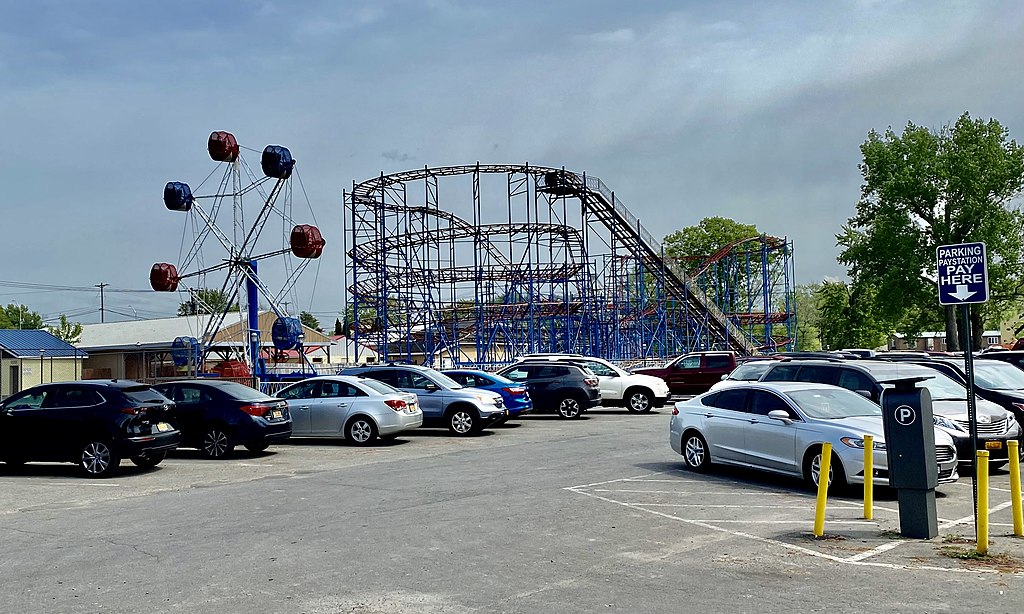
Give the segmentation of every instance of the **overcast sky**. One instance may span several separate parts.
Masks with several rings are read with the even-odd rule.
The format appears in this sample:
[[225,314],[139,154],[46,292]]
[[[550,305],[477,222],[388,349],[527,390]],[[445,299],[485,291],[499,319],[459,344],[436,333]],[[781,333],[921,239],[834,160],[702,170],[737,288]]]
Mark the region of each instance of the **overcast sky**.
[[[147,288],[150,265],[176,259],[183,235],[181,218],[163,208],[160,194],[168,179],[198,184],[214,167],[205,152],[211,130],[231,130],[248,148],[281,143],[292,150],[315,215],[329,243],[317,275],[306,273],[300,303],[329,325],[342,306],[341,191],[375,175],[419,167],[480,162],[561,166],[600,177],[659,236],[712,215],[727,216],[794,241],[798,284],[843,276],[834,240],[859,197],[859,147],[870,129],[901,128],[909,121],[937,128],[964,113],[999,119],[1019,141],[1024,137],[1024,8],[1018,0],[943,2],[572,1],[472,2],[459,0],[399,1],[167,1],[0,2],[0,198],[4,223],[0,280],[79,287],[108,282],[107,302],[109,320],[174,314],[179,296],[115,291]],[[49,317],[67,311],[83,322],[99,322],[99,291],[57,292],[0,286],[0,302],[22,302]]]

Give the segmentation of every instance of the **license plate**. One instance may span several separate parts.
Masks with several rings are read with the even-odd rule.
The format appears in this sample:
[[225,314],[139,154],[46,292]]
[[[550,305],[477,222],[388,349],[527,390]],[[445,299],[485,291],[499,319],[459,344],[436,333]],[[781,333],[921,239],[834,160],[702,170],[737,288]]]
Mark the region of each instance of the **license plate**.
[[271,419],[280,419],[284,416],[281,410],[273,410],[271,413]]
[[1002,441],[986,441],[985,444],[986,449],[1002,449]]
[[411,413],[415,413],[416,411],[416,403],[412,403],[407,405],[408,412]]
[[157,432],[167,432],[172,430],[172,426],[168,423],[162,422],[155,425]]

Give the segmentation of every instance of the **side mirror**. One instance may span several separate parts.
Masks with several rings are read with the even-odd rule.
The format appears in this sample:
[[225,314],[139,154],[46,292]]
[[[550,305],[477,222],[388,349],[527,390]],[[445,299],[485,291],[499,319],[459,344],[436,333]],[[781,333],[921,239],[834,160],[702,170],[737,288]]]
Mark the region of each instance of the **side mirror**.
[[870,391],[868,390],[856,390],[855,392],[866,398],[871,399],[872,395]]
[[728,379],[729,375],[730,374],[723,374],[720,378],[720,380],[724,381]]
[[789,424],[794,423],[788,412],[784,410],[771,410],[768,415],[769,419],[778,420],[785,424]]
[[439,386],[433,383],[427,383],[424,389],[428,392],[435,392],[439,390],[440,390]]

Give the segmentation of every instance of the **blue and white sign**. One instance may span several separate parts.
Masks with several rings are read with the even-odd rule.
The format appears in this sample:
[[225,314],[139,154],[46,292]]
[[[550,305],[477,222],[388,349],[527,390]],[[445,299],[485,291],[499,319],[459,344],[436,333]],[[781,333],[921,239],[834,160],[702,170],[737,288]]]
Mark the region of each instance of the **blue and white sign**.
[[989,283],[987,269],[986,247],[983,242],[939,246],[936,250],[938,278],[939,302],[943,305],[954,305],[981,303],[989,301]]

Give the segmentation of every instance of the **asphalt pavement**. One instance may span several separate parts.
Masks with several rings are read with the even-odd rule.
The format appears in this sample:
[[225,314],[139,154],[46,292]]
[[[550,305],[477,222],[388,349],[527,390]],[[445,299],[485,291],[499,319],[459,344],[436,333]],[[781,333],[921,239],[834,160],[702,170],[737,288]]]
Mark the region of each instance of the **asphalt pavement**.
[[420,430],[368,449],[321,441],[294,441],[255,455],[242,451],[228,461],[205,461],[193,451],[180,450],[154,470],[139,470],[126,463],[122,476],[107,480],[81,480],[70,465],[0,466],[0,612],[292,612],[325,613],[604,612],[944,612],[951,611],[1018,612],[1024,598],[1024,540],[1011,537],[1007,472],[993,471],[991,558],[974,561],[970,478],[939,488],[940,536],[930,541],[900,539],[895,496],[882,488],[872,521],[865,521],[855,492],[830,498],[825,539],[812,539],[813,495],[795,480],[727,468],[700,475],[686,472],[667,444],[668,408],[644,416],[599,408],[576,422],[538,415],[474,438],[455,438],[440,430]]

